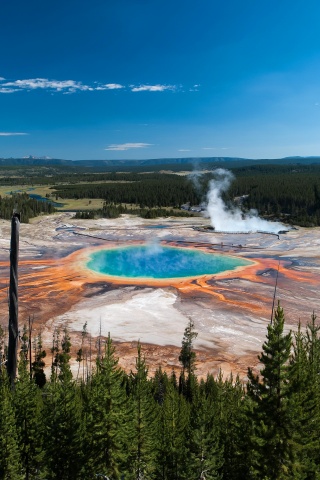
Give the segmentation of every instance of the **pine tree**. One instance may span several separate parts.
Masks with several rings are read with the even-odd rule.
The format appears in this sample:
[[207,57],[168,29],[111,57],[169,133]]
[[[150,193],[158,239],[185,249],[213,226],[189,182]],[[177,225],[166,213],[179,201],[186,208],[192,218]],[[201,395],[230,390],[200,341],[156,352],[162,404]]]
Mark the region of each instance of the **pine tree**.
[[35,344],[34,348],[35,350],[34,361],[32,364],[32,370],[33,378],[36,384],[41,388],[46,384],[46,376],[44,370],[45,364],[44,359],[46,356],[46,352],[42,346],[42,337],[40,332],[35,340]]
[[245,393],[243,385],[238,376],[234,379],[232,374],[224,380],[220,371],[216,384],[217,390],[212,406],[214,413],[215,427],[219,432],[220,446],[223,453],[223,464],[221,470],[222,476],[231,480],[244,479],[248,478],[249,469],[248,468],[248,444],[247,440],[250,436],[250,426],[247,421],[246,414],[246,408]]
[[104,355],[97,359],[97,369],[91,380],[90,384],[85,387],[86,404],[85,408],[86,416],[86,437],[85,441],[86,449],[86,464],[85,471],[88,478],[96,473],[103,474],[118,480],[124,471],[133,434],[130,430],[130,422],[128,418],[128,402],[123,380],[124,375],[118,364],[118,360],[115,356],[115,349],[109,334],[106,344]]
[[219,480],[223,477],[221,473],[223,462],[223,449],[220,444],[218,423],[212,403],[212,399],[201,393],[199,388],[197,394],[194,394],[190,412],[190,422],[188,430],[188,436],[189,452],[187,461],[189,468],[189,478],[212,480]]
[[3,480],[21,480],[24,478],[19,449],[18,435],[12,402],[12,393],[9,385],[9,381],[4,366],[0,366],[0,478]]
[[289,369],[290,387],[289,395],[290,407],[290,419],[293,438],[293,442],[295,457],[295,472],[296,478],[317,478],[316,476],[320,474],[320,461],[319,454],[320,444],[319,403],[320,399],[319,382],[320,362],[320,352],[319,327],[315,325],[316,315],[312,314],[311,321],[307,326],[306,333],[301,332],[301,326],[299,322],[298,332],[295,335],[294,349]]
[[18,437],[19,449],[21,456],[22,465],[25,473],[25,480],[35,478],[39,478],[41,470],[42,461],[44,456],[43,447],[43,431],[41,419],[42,401],[41,392],[33,380],[30,380],[30,374],[27,368],[28,362],[28,351],[26,347],[29,343],[25,329],[22,338],[22,344],[18,369],[18,375],[13,396],[13,402],[17,427],[19,433]]
[[[309,448],[310,446],[309,452],[310,456],[313,460],[314,465],[313,470],[316,470],[318,476],[320,476],[320,325],[316,325],[316,317],[314,312],[311,317],[311,321],[307,325],[306,333],[307,337],[307,344],[308,358],[310,367],[309,371],[310,387],[310,396],[312,399],[312,405],[309,404],[309,417],[310,421],[308,426]],[[313,411],[311,415],[311,407]]]
[[152,395],[151,385],[147,378],[148,372],[145,360],[142,355],[140,342],[137,349],[138,353],[136,360],[136,371],[132,373],[130,378],[131,384],[131,398],[133,406],[133,420],[132,424],[134,431],[131,454],[134,480],[150,479],[154,478],[154,471],[155,465],[154,460],[155,456],[156,424],[157,407]]
[[188,432],[190,416],[190,404],[183,395],[179,394],[176,386],[171,380],[167,386],[164,400],[160,406],[159,415],[157,425],[157,450],[156,448],[157,455],[155,463],[155,476],[157,480],[177,480],[191,478],[188,477],[189,463]]
[[258,358],[262,365],[261,373],[262,379],[261,383],[259,376],[255,376],[250,368],[248,372],[248,393],[252,401],[253,433],[252,438],[251,477],[257,479],[277,479],[292,478],[292,458],[291,443],[290,420],[287,395],[288,391],[288,363],[291,346],[291,332],[285,335],[283,332],[285,320],[283,310],[278,303],[272,323],[268,325],[267,339],[263,346],[263,351]]
[[185,329],[180,353],[179,360],[182,365],[182,369],[179,380],[179,385],[180,393],[184,394],[190,402],[192,398],[193,391],[196,387],[197,380],[195,374],[196,364],[196,354],[193,349],[193,341],[198,335],[194,330],[194,324],[190,319],[188,325]]
[[48,467],[47,478],[51,480],[78,480],[81,478],[83,466],[83,440],[82,399],[80,389],[72,379],[72,376],[69,363],[71,346],[68,333],[65,329],[64,335],[61,341],[61,345],[56,341],[54,348],[56,353],[53,364],[52,375],[52,381],[45,388],[43,393],[44,399],[44,403],[43,416],[42,420],[45,427],[45,432],[44,443],[46,451],[46,462]]

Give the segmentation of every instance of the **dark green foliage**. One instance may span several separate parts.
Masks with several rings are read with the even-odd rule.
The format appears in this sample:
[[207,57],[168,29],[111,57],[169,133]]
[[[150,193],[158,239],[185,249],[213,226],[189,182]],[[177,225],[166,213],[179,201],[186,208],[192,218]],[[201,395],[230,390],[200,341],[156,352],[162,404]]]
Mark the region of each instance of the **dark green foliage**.
[[195,376],[195,369],[196,355],[193,349],[193,340],[199,335],[195,332],[193,323],[190,319],[188,325],[185,330],[184,335],[182,342],[182,346],[179,357],[179,360],[182,365],[182,370],[179,381],[179,390],[187,399],[191,401],[196,386],[197,380]]
[[44,372],[45,363],[44,359],[46,356],[46,351],[42,347],[42,342],[41,331],[35,339],[34,352],[34,361],[32,364],[32,374],[35,382],[41,389],[45,385],[46,381],[46,376]]
[[186,399],[177,390],[172,382],[169,382],[163,402],[159,409],[159,413],[156,436],[157,441],[155,463],[155,478],[163,480],[177,480],[190,478],[188,475],[190,465],[189,458],[188,432],[190,417],[190,406]]
[[4,480],[21,480],[24,478],[21,460],[21,455],[18,438],[18,429],[16,419],[14,413],[13,398],[5,370],[1,368],[0,387],[0,478]]
[[291,411],[291,422],[295,452],[295,470],[297,473],[297,478],[316,478],[319,473],[320,457],[320,409],[319,405],[320,397],[320,382],[319,378],[320,366],[320,342],[319,333],[320,327],[315,324],[315,315],[313,314],[311,318],[311,322],[307,325],[306,332],[302,332],[300,325],[298,331],[295,335],[294,352],[290,364],[289,372],[290,384],[289,400]]
[[35,383],[30,380],[30,376],[27,368],[28,362],[24,350],[21,350],[19,366],[19,375],[15,386],[15,390],[13,398],[13,402],[16,420],[18,427],[18,442],[22,465],[26,480],[30,479],[37,478],[43,459],[44,454],[43,445],[43,427],[41,419],[42,403],[42,399],[41,392]]
[[189,202],[194,205],[199,203],[201,198],[195,189],[191,181],[186,177],[175,175],[152,173],[154,174],[129,174],[125,175],[126,181],[121,183],[121,181],[105,183],[94,183],[70,185],[56,185],[54,188],[56,193],[62,198],[101,198],[105,200],[107,205],[113,204],[117,205],[122,204],[130,204],[135,207],[139,205],[140,209],[166,207],[179,207],[184,203]]
[[129,381],[130,387],[130,399],[132,403],[132,421],[133,435],[130,453],[131,473],[133,479],[140,480],[146,478],[151,479],[155,478],[155,447],[157,411],[157,405],[152,395],[151,385],[147,378],[148,370],[142,353],[140,344],[138,343],[136,363],[136,370],[131,373]]
[[0,218],[9,220],[12,216],[13,210],[17,211],[21,213],[21,222],[28,223],[29,219],[44,213],[46,214],[50,214],[56,211],[52,204],[48,202],[41,202],[30,198],[25,192],[21,194],[15,194],[9,197],[0,197]]
[[[179,171],[182,167],[178,165],[153,165],[152,168],[143,166],[121,167],[122,172],[116,172],[116,166],[87,167],[75,166],[33,166],[31,167],[1,167],[3,175],[0,179],[0,185],[8,185],[8,192],[13,185],[55,185],[52,189],[52,196],[66,198],[98,198],[105,199],[107,205],[100,211],[82,211],[77,214],[79,218],[91,218],[96,217],[115,218],[126,209],[145,218],[156,218],[161,216],[178,215],[178,208],[184,203],[189,202],[195,206],[205,199],[210,174],[205,175],[199,183],[200,189],[196,188],[186,176],[164,173],[160,173],[162,169]],[[242,203],[243,210],[256,209],[260,215],[270,218],[279,218],[283,221],[304,226],[320,225],[320,165],[296,161],[283,165],[273,164],[266,160],[265,165],[261,162],[229,162],[224,165],[233,171],[236,178],[224,199],[232,202],[234,197],[246,195]],[[27,195],[16,192],[13,198],[3,198],[0,202],[0,217],[9,219],[15,206],[21,211],[23,222],[41,213],[50,213],[55,210],[50,203],[31,200]],[[201,168],[210,170],[222,165],[201,163]],[[182,164],[184,170],[192,170],[191,164]],[[186,211],[180,215],[189,215]],[[69,184],[65,184],[67,177]],[[173,210],[168,212],[167,207]]]
[[110,336],[107,340],[104,353],[101,359],[97,359],[97,368],[90,382],[85,387],[85,452],[86,456],[84,471],[88,479],[96,472],[112,477],[119,480],[121,471],[123,472],[128,464],[128,458],[133,438],[133,431],[129,415],[132,414],[123,381],[124,377],[123,371],[119,368]]
[[44,404],[42,421],[45,427],[44,441],[46,454],[47,478],[54,480],[78,480],[83,470],[84,457],[83,448],[84,426],[82,414],[83,414],[83,408],[80,387],[73,381],[69,363],[71,342],[68,332],[65,328],[61,341],[59,335],[56,336],[55,343],[55,356],[53,364],[52,377],[51,383],[47,384],[43,392]]
[[[0,366],[0,478],[7,480],[86,480],[104,475],[113,480],[278,480],[286,479],[315,480],[320,477],[320,331],[314,313],[304,332],[300,327],[292,339],[291,333],[284,334],[284,312],[278,304],[259,359],[262,366],[259,377],[249,370],[247,389],[239,378],[208,375],[206,379],[197,380],[195,373],[195,354],[192,343],[196,335],[191,321],[186,328],[179,358],[183,368],[178,382],[174,373],[169,376],[159,368],[150,378],[141,347],[139,344],[135,370],[128,375],[120,368],[110,336],[106,339],[105,348],[101,348],[101,335],[95,369],[92,374],[85,365],[87,354],[87,329],[84,325],[81,347],[78,351],[79,369],[76,382],[72,376],[69,362],[71,347],[68,331],[55,332],[52,351],[53,359],[51,380],[40,387],[36,373],[43,370],[44,352],[41,343],[41,336],[35,338],[35,355],[30,378],[29,333],[24,327],[21,337],[19,373],[13,389],[9,386],[4,362]],[[0,358],[4,355],[4,334],[0,329]]]
[[289,380],[288,367],[291,345],[291,333],[284,335],[284,315],[283,310],[278,303],[272,323],[268,325],[267,339],[263,346],[263,350],[259,358],[262,365],[261,373],[262,381],[249,369],[248,374],[248,393],[253,402],[252,413],[254,421],[253,433],[251,437],[254,453],[252,457],[251,472],[252,478],[260,479],[265,478],[292,478],[292,434],[290,430],[290,410],[288,406],[288,386]]
[[173,216],[178,217],[189,217],[193,215],[184,211],[165,208],[144,208],[128,207],[121,205],[105,204],[102,209],[95,210],[77,211],[74,218],[84,219],[103,218],[118,218],[122,214],[128,214],[140,216],[140,217],[150,219],[154,219],[160,217],[169,217]]
[[[188,442],[190,451],[189,456],[189,478],[195,478],[199,479],[204,478],[210,480],[220,480],[222,478],[222,468],[224,464],[224,460],[223,456],[224,448],[220,439],[221,424],[216,415],[212,398],[201,391],[197,390],[197,394],[194,394],[190,410],[190,420],[188,432]],[[223,478],[233,478],[227,475]]]
[[261,166],[262,165],[233,170],[235,174],[236,178],[228,193],[228,197],[232,199],[237,196],[249,195],[243,202],[243,209],[255,209],[262,215],[271,218],[280,218],[285,221],[303,226],[312,226],[320,224],[320,214],[319,193],[320,185],[320,169],[319,165],[307,165],[281,166],[277,165]]

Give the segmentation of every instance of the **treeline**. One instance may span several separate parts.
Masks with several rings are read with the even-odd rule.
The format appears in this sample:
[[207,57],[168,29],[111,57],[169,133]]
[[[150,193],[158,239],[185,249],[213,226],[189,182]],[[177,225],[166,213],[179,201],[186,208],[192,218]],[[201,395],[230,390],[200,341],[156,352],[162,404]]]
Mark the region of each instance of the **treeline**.
[[76,199],[87,198],[99,198],[103,199],[108,203],[120,204],[121,203],[134,205],[138,205],[142,208],[169,207],[181,207],[182,204],[189,202],[194,205],[199,203],[201,196],[194,187],[191,181],[187,178],[176,175],[154,174],[151,178],[147,176],[141,175],[133,174],[134,179],[139,177],[139,181],[132,181],[125,183],[99,183],[68,185],[57,185],[52,187],[60,198],[72,198]]
[[118,218],[122,214],[130,214],[139,216],[143,218],[149,219],[153,219],[161,217],[169,217],[173,216],[178,217],[189,217],[193,215],[188,212],[177,210],[161,208],[143,208],[127,207],[126,205],[104,204],[103,209],[91,210],[77,211],[74,218],[83,219],[106,218]]
[[[243,210],[256,209],[260,215],[267,218],[276,219],[303,226],[320,226],[320,165],[257,165],[233,169],[235,179],[224,199],[231,202],[235,197],[246,196],[242,203]],[[108,203],[118,204],[123,203],[137,205],[141,208],[179,207],[183,204],[188,202],[192,205],[196,205],[206,200],[206,193],[208,189],[208,183],[213,174],[204,174],[195,183],[187,177],[170,174],[150,173],[146,174],[130,173],[110,173],[102,175],[109,181],[115,183],[58,185],[53,187],[61,198],[102,198]]]
[[0,217],[7,220],[11,219],[14,210],[21,214],[21,222],[28,223],[30,218],[38,216],[42,214],[50,214],[56,211],[50,202],[41,202],[31,198],[25,193],[20,194],[14,194],[9,197],[0,197]]
[[[39,172],[35,167],[35,172],[14,177],[10,175],[0,178],[0,183],[7,185],[20,184],[27,185],[40,184],[53,185],[52,189],[56,196],[62,198],[80,199],[85,198],[91,199],[96,198],[102,199],[109,205],[130,205],[134,208],[153,215],[150,209],[177,208],[188,202],[192,205],[197,205],[206,200],[206,194],[208,190],[208,182],[213,175],[209,173],[191,177],[165,173],[133,171],[129,172],[91,171],[78,167],[39,167]],[[260,216],[272,219],[279,219],[288,223],[304,226],[320,226],[320,165],[297,165],[250,165],[231,169],[235,175],[235,179],[229,191],[225,196],[225,200],[232,202],[235,197],[247,196],[243,199],[242,206],[244,211],[256,209]]]
[[159,368],[153,376],[149,375],[140,345],[138,345],[135,369],[128,374],[120,369],[110,335],[102,348],[101,338],[98,339],[98,352],[95,369],[88,367],[89,344],[85,325],[82,334],[82,344],[77,354],[78,370],[75,378],[70,374],[70,338],[66,330],[60,334],[55,332],[53,340],[51,378],[47,383],[43,372],[45,356],[39,335],[35,342],[35,354],[29,371],[29,337],[25,328],[22,336],[18,378],[13,388],[9,387],[4,366],[4,337],[0,334],[0,478],[7,480],[38,479],[75,480],[99,478],[141,480],[161,480],[218,479],[235,480],[318,479],[320,474],[320,340],[315,314],[304,331],[299,327],[294,335],[284,333],[284,312],[278,304],[259,359],[261,372],[259,377],[249,368],[246,386],[238,378],[209,375],[200,381],[196,375],[196,355],[192,346],[196,335],[192,322],[188,324],[183,337],[179,358],[181,369],[179,374],[166,374]]
[[228,193],[229,198],[233,198],[237,196],[249,195],[243,202],[243,207],[245,210],[252,209],[256,209],[260,215],[273,218],[279,218],[293,224],[304,226],[316,226],[320,225],[320,170],[319,166],[306,166],[300,169],[291,167],[290,169],[286,166],[269,167],[265,166],[259,166],[255,167],[238,169],[233,172],[237,175]]
[[21,171],[16,172],[14,171],[10,172],[10,175],[4,176],[0,176],[0,185],[34,185],[35,183],[39,185],[50,185],[55,184],[59,185],[69,183],[73,184],[97,182],[114,182],[141,181],[147,179],[161,179],[165,175],[171,175],[169,174],[162,174],[157,171],[153,172],[144,172],[142,168],[138,169],[134,168],[123,172],[111,171],[101,171],[93,169],[93,172],[88,172],[88,169],[72,167],[60,167],[60,169],[56,168],[45,173],[42,169],[31,172],[29,170],[22,174]]

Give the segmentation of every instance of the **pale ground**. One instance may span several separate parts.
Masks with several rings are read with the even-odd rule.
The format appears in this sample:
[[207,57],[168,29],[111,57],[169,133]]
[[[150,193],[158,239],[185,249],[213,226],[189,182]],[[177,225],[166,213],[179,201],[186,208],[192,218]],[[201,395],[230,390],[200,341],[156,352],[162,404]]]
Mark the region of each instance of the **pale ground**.
[[[24,323],[30,314],[35,316],[35,331],[41,329],[48,348],[52,339],[52,331],[59,326],[68,326],[74,342],[80,342],[80,333],[85,323],[95,342],[101,326],[101,334],[106,337],[109,331],[112,338],[119,347],[120,363],[127,368],[133,368],[136,351],[136,343],[139,339],[145,349],[147,361],[154,370],[159,364],[168,369],[179,365],[178,357],[184,330],[190,318],[194,323],[198,336],[194,344],[197,351],[199,373],[204,376],[207,371],[216,373],[221,367],[225,373],[238,372],[243,376],[248,366],[257,366],[257,356],[265,339],[268,324],[270,320],[278,260],[285,260],[286,266],[281,264],[276,297],[284,307],[287,319],[286,329],[295,328],[299,318],[304,325],[310,318],[312,311],[320,312],[319,280],[320,276],[320,229],[298,229],[279,236],[259,234],[237,234],[205,233],[194,230],[191,226],[207,224],[207,220],[200,218],[165,219],[149,221],[128,216],[113,220],[75,220],[71,212],[38,218],[33,223],[20,226],[20,262],[27,262],[20,267],[22,285],[26,275],[51,269],[45,262],[49,259],[60,259],[77,250],[100,245],[107,246],[109,242],[122,244],[134,241],[196,242],[199,249],[202,243],[211,244],[214,250],[252,259],[265,258],[267,263],[260,265],[254,275],[243,275],[239,272],[234,272],[222,278],[214,277],[205,281],[182,282],[171,285],[136,285],[131,280],[120,286],[109,281],[92,282],[89,275],[81,294],[68,303],[68,291],[56,296],[47,294],[46,300],[37,303],[33,295],[24,295],[20,301],[20,323]],[[0,221],[0,259],[7,263],[9,256],[10,222]],[[2,305],[1,324],[5,325],[7,321],[7,307],[6,286],[9,273],[8,267],[3,263],[1,276],[2,282]],[[152,225],[162,225],[168,228],[158,229],[145,228]],[[41,292],[43,286],[40,282],[36,290]],[[28,287],[22,287],[24,294]]]

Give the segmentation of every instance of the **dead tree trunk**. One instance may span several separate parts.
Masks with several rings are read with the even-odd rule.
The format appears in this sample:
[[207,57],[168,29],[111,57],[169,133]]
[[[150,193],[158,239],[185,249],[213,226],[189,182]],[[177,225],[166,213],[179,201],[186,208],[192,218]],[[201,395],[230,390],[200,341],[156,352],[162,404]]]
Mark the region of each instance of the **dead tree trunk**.
[[18,332],[18,265],[19,243],[20,214],[14,213],[12,217],[11,226],[10,264],[10,275],[9,298],[9,335],[8,350],[7,371],[12,386],[16,377],[17,363]]

